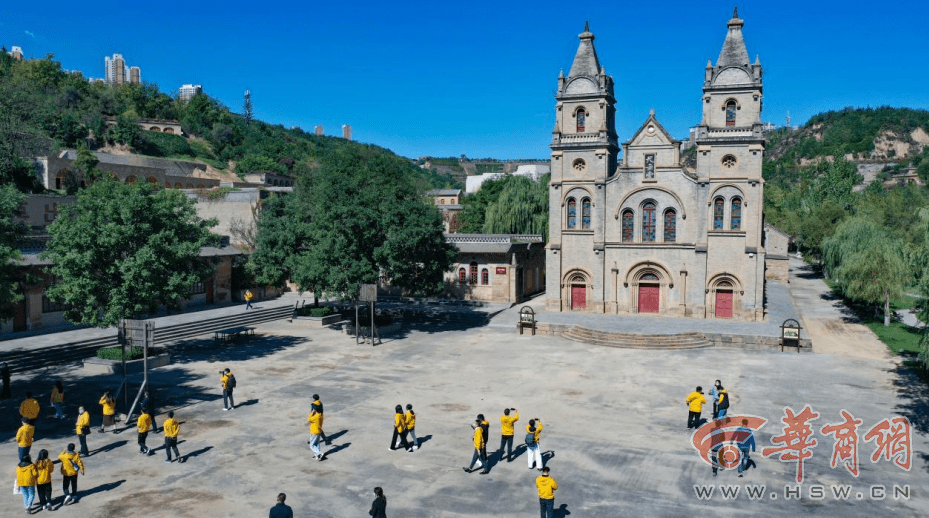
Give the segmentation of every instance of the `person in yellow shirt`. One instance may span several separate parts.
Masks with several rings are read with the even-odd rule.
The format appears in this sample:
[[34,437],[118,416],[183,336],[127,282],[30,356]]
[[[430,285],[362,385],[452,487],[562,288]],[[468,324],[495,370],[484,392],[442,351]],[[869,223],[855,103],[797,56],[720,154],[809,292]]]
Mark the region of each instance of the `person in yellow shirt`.
[[76,502],[78,470],[84,476],[84,466],[80,456],[75,450],[75,444],[69,443],[66,450],[59,455],[59,459],[61,463],[61,472],[63,476],[63,491],[65,498],[62,505],[69,505]]
[[245,308],[246,310],[250,308],[252,308],[251,303],[251,301],[254,297],[253,293],[249,290],[246,290],[245,295],[244,293],[244,298],[246,302]]
[[30,455],[25,455],[20,461],[17,467],[17,476],[16,483],[20,488],[24,501],[24,507],[29,514],[32,514],[32,506],[35,496],[35,486],[38,475],[37,467],[33,464]]
[[314,454],[314,459],[320,461],[322,460],[323,456],[321,452],[320,444],[323,421],[323,414],[317,412],[313,407],[307,421],[310,423],[310,439],[309,441],[310,447]]
[[[500,458],[502,458],[505,446],[507,451],[507,462],[512,462],[512,454],[513,438],[515,433],[514,424],[518,421],[519,417],[518,411],[514,408],[508,408],[503,411],[504,415],[500,417],[501,427],[501,441],[499,451]],[[511,410],[515,414],[511,416]]]
[[412,449],[415,450],[419,448],[419,442],[416,436],[415,431],[415,425],[416,417],[415,413],[411,404],[407,404],[406,407],[407,411],[405,415],[405,422],[406,428],[411,437],[411,441]]
[[64,418],[65,416],[63,412],[64,394],[64,389],[61,381],[57,380],[54,387],[51,392],[50,401],[56,410],[55,418],[60,419]]
[[530,470],[534,469],[543,470],[543,460],[541,454],[541,447],[538,441],[542,430],[542,425],[541,420],[531,419],[526,428],[527,432],[525,442],[527,447],[528,467]]
[[394,430],[390,445],[390,451],[395,451],[395,445],[399,438],[401,446],[411,453],[414,451],[410,446],[407,439],[406,419],[405,418],[402,405],[397,404],[395,408]]
[[699,428],[701,421],[702,406],[706,403],[706,399],[702,392],[702,386],[697,386],[694,392],[688,395],[685,401],[689,408],[688,420],[687,425],[688,429],[695,428],[693,429]]
[[[311,407],[317,411],[317,413],[322,414],[324,413],[323,405],[318,394],[312,394],[313,401],[311,403]],[[321,429],[320,433],[321,439],[328,447],[331,443],[329,439],[326,435],[324,430]]]
[[21,416],[29,420],[29,423],[34,426],[40,413],[40,404],[33,398],[32,393],[27,391],[26,394],[26,399],[21,403],[19,411]]
[[553,518],[554,506],[554,493],[558,488],[558,484],[554,479],[550,477],[550,468],[544,467],[540,476],[536,480],[536,485],[538,490],[540,506],[541,518]]
[[484,445],[481,449],[481,459],[484,464],[487,465],[489,464],[488,457],[486,449],[486,444],[489,437],[489,429],[490,423],[486,419],[483,414],[478,414],[476,418],[480,421],[480,425],[482,429],[482,433],[484,441]]
[[488,474],[489,465],[486,461],[482,461],[482,451],[486,446],[481,419],[476,419],[472,427],[474,429],[473,442],[475,450],[469,467],[463,469],[465,472],[470,473],[475,471],[474,465],[478,462],[478,467],[484,467],[480,474]]
[[105,392],[99,401],[99,403],[102,407],[102,425],[100,431],[101,433],[105,433],[107,426],[112,426],[114,433],[116,430],[115,423],[116,403],[109,392]]
[[53,461],[49,459],[47,450],[40,449],[35,465],[37,470],[36,491],[40,500],[40,508],[47,510],[53,510],[52,505],[52,475],[55,468]]
[[152,455],[153,453],[150,448],[147,447],[146,442],[147,436],[152,426],[152,421],[151,417],[147,412],[143,411],[140,415],[137,422],[138,436],[137,440],[140,450],[140,454]]
[[34,435],[34,427],[29,423],[29,419],[23,416],[21,427],[17,430],[16,439],[18,444],[19,460],[22,461],[25,456],[29,456]]
[[80,455],[89,456],[89,453],[86,440],[86,435],[90,433],[90,415],[88,411],[87,412],[82,404],[78,410],[78,417],[76,423],[76,433],[78,437],[81,448]]
[[163,428],[167,458],[165,462],[169,463],[173,462],[171,454],[172,450],[176,459],[179,463],[183,463],[184,459],[179,454],[177,446],[177,440],[180,429],[180,424],[174,417],[174,412],[170,411],[168,414],[168,418],[163,424]]
[[233,392],[236,385],[235,378],[228,367],[224,370],[219,371],[221,378],[222,391],[223,395],[224,411],[233,410],[235,407],[233,397]]

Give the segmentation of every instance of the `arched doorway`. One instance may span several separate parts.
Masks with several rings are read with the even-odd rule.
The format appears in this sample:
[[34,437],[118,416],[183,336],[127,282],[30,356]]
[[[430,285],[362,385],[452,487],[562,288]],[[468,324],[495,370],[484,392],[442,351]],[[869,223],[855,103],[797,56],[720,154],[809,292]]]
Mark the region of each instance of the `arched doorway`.
[[653,273],[646,273],[639,278],[638,291],[638,313],[658,313],[660,308],[660,287],[659,278]]
[[734,298],[732,284],[727,281],[723,281],[718,284],[717,285],[715,293],[715,316],[718,318],[733,318],[733,302]]
[[587,305],[586,294],[586,281],[584,277],[580,275],[576,275],[571,278],[570,284],[571,310],[585,310]]

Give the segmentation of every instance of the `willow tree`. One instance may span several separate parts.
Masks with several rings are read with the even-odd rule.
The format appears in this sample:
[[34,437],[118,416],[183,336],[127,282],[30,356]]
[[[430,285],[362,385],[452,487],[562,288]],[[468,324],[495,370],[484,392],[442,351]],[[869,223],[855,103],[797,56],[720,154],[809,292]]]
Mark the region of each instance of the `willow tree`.
[[901,240],[890,235],[889,231],[867,218],[858,216],[844,221],[837,228],[835,234],[823,240],[823,253],[826,266],[832,277],[838,281],[843,293],[850,297],[873,303],[884,303],[884,325],[888,326],[890,322],[890,300],[901,295],[911,275],[904,258],[904,247]]
[[551,175],[545,175],[538,181],[533,181],[525,177],[508,177],[496,201],[487,207],[483,229],[483,233],[520,234],[541,234],[547,241],[548,223],[548,181]]

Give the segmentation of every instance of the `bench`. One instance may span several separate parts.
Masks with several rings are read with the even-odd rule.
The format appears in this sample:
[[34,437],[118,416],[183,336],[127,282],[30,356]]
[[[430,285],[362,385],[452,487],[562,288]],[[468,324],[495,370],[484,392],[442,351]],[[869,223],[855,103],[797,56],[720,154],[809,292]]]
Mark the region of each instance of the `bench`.
[[214,342],[227,341],[233,341],[240,335],[248,336],[249,335],[254,336],[254,327],[242,326],[235,327],[221,330],[214,331]]

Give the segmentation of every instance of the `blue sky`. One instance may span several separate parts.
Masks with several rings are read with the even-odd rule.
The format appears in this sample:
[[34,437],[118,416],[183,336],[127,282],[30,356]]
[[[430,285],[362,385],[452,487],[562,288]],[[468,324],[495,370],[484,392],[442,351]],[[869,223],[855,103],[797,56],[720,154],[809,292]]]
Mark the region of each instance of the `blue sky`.
[[[422,2],[392,5],[388,2],[184,2],[167,3],[90,2],[43,2],[7,2],[0,17],[0,44],[22,46],[27,57],[41,57],[51,51],[64,67],[103,77],[104,56],[121,52],[129,65],[141,66],[143,80],[157,83],[163,91],[172,91],[184,83],[200,83],[208,93],[239,112],[245,88],[250,89],[257,119],[307,129],[322,123],[327,134],[340,135],[341,124],[352,124],[355,140],[379,144],[405,156],[456,156],[508,158],[545,158],[554,120],[554,92],[559,69],[569,70],[585,20],[589,19],[600,61],[616,81],[617,131],[625,141],[654,108],[661,123],[677,138],[685,138],[689,127],[699,122],[703,70],[708,58],[717,59],[734,2]],[[929,109],[929,59],[924,39],[929,3],[913,2],[882,4],[861,1],[787,2],[739,2],[749,54],[760,55],[765,72],[764,120],[783,125],[788,109],[795,125],[822,111],[850,106],[902,106]]]

